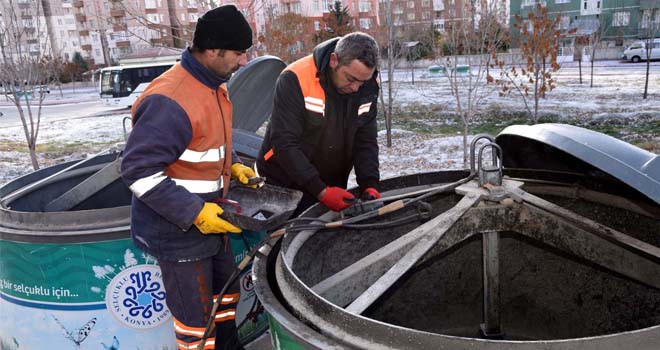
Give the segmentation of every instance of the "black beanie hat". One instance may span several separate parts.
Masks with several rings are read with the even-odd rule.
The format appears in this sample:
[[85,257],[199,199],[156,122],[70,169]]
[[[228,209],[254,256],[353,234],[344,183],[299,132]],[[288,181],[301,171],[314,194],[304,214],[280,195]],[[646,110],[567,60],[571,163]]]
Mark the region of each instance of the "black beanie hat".
[[198,19],[193,39],[194,46],[203,49],[247,50],[252,44],[252,31],[248,23],[242,13],[233,5],[223,5],[208,11],[203,16]]

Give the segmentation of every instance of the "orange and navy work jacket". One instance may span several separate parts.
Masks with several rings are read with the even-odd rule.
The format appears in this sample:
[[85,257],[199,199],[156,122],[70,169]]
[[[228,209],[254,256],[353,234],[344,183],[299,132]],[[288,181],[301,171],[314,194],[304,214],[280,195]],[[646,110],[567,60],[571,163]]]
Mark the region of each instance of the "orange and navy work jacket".
[[231,151],[232,109],[225,82],[204,67],[186,50],[182,56],[182,61],[153,81],[132,107],[133,127],[125,148],[121,169],[122,178],[133,194],[131,232],[137,246],[160,259],[172,261],[196,260],[213,254],[222,243],[217,235],[189,234],[198,229],[192,224],[206,201],[210,201],[226,194],[229,182],[231,163],[239,160]]
[[379,171],[377,133],[377,102],[378,92],[377,73],[355,93],[342,95],[335,90],[329,75],[329,60],[339,38],[324,42],[315,48],[313,54],[292,63],[280,75],[277,81],[272,114],[257,161],[258,172],[272,184],[301,190],[314,199],[327,186],[346,187],[350,172],[353,168],[360,188],[377,187],[379,180]]

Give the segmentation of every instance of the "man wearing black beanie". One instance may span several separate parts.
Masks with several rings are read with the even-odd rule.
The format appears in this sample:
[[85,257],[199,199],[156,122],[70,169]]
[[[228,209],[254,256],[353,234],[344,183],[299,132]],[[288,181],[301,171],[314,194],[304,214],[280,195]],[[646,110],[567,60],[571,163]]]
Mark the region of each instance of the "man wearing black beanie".
[[[132,191],[131,233],[134,245],[158,259],[166,292],[166,302],[173,317],[178,349],[196,349],[201,340],[207,320],[214,319],[214,330],[205,341],[204,349],[243,349],[238,339],[235,321],[236,306],[240,296],[238,283],[234,283],[224,295],[217,295],[235,268],[234,259],[225,236],[229,233],[240,233],[241,229],[219,217],[224,212],[214,201],[227,195],[230,177],[246,185],[249,178],[256,176],[254,171],[243,164],[232,148],[232,108],[228,96],[226,83],[234,72],[247,63],[247,50],[252,44],[252,30],[243,15],[232,5],[225,5],[208,11],[198,20],[192,46],[183,52],[180,62],[152,82],[134,104],[132,110],[133,129],[127,142],[121,167],[122,178]],[[215,298],[221,298],[220,307],[215,314],[209,315]]]

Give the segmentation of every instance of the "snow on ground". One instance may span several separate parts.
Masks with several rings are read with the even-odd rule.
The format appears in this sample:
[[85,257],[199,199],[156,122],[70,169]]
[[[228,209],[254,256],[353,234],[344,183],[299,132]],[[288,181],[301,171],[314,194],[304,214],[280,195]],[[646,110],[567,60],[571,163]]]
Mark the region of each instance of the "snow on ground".
[[[66,155],[38,152],[39,163],[42,168],[59,163],[72,160],[82,159],[108,148],[117,143],[123,141],[122,119],[129,114],[114,115],[72,119],[47,122],[41,125],[38,139],[40,143],[60,142],[64,143],[85,145]],[[0,127],[0,186],[14,178],[31,172],[32,168],[25,144],[25,138],[22,127]]]
[[[94,101],[98,101],[99,97],[98,88],[90,83],[83,83],[85,84],[78,83],[80,86],[74,86],[71,84],[67,84],[61,88],[55,87],[51,87],[50,92],[46,94],[43,104],[44,106]],[[0,106],[13,106],[13,103],[8,98],[0,98]]]
[[[74,118],[66,120],[48,121],[42,124],[39,131],[39,141],[43,143],[50,142],[83,143],[93,142],[98,143],[119,142],[123,137],[122,119],[130,116],[127,112],[126,114],[95,116],[96,117]],[[3,141],[24,142],[25,138],[22,127],[9,127],[1,129],[0,137]]]
[[[623,116],[636,114],[641,112],[650,113],[660,113],[660,62],[652,62],[649,83],[649,95],[646,100],[642,99],[646,64],[621,63],[609,61],[597,62],[594,68],[594,88],[589,87],[590,83],[589,65],[582,64],[582,84],[579,83],[579,69],[572,64],[553,74],[557,87],[547,94],[547,98],[540,100],[539,112],[552,113],[567,117],[583,117],[606,113]],[[456,109],[456,99],[451,93],[448,79],[441,75],[431,75],[424,69],[417,68],[414,73],[415,85],[412,84],[412,70],[400,70],[395,73],[394,102],[403,105],[439,105],[445,111],[452,111]],[[497,86],[489,85],[484,90],[485,96],[479,105],[479,110],[500,110],[521,111],[525,110],[524,101],[513,91],[508,96],[500,97]],[[490,75],[496,78],[499,76],[499,70],[491,68]],[[384,73],[382,87],[387,91],[387,77]],[[462,75],[465,87],[468,77]],[[464,100],[468,97],[463,92],[460,97]],[[473,80],[476,73],[473,68]]]
[[[542,100],[540,110],[566,116],[582,116],[586,118],[621,117],[634,117],[644,113],[652,115],[660,124],[660,62],[654,62],[649,83],[650,96],[646,101],[641,98],[645,66],[641,64],[599,62],[595,69],[594,88],[589,88],[588,68],[583,66],[583,85],[578,83],[577,67],[562,68],[557,75],[558,88],[549,93],[547,100]],[[65,154],[47,151],[39,153],[41,167],[45,167],[61,162],[84,158],[123,141],[122,121],[128,114],[128,110],[101,115],[95,112],[94,117],[77,117],[76,104],[95,100],[97,95],[93,88],[89,87],[75,91],[71,89],[63,91],[63,96],[53,92],[46,98],[49,104],[70,104],[72,116],[68,119],[58,118],[43,120],[39,136],[39,144],[77,144],[75,151]],[[414,173],[463,168],[462,155],[462,138],[458,136],[419,134],[404,130],[393,130],[393,147],[387,149],[385,131],[379,131],[381,178],[389,178]],[[418,69],[415,74],[415,85],[411,84],[410,70],[397,70],[395,76],[397,88],[395,102],[401,106],[422,105],[434,105],[436,110],[450,112],[455,109],[455,101],[450,92],[446,78],[429,76],[425,71]],[[0,118],[0,186],[14,178],[33,171],[25,147],[22,127],[9,125]],[[505,98],[499,98],[494,87],[481,105],[482,110],[520,111],[524,109],[523,104],[515,94]],[[427,120],[427,125],[447,121]]]
[[[462,137],[434,137],[416,134],[409,131],[394,129],[392,137],[393,148],[386,147],[386,131],[380,131],[378,137],[380,148],[381,178],[395,177],[425,171],[457,169],[462,167]],[[129,114],[120,114],[108,116],[58,121],[42,125],[40,140],[44,142],[59,141],[71,143],[99,143],[96,147],[92,146],[84,152],[78,152],[54,159],[41,156],[40,163],[43,167],[66,161],[85,158],[123,141],[122,119]],[[7,149],[0,149],[0,186],[14,178],[32,171],[27,154]],[[0,128],[0,145],[5,141],[21,142],[23,140],[22,129],[18,127]],[[355,183],[352,177],[351,184]]]
[[379,158],[381,165],[381,178],[388,178],[417,173],[421,170],[426,171],[456,169],[463,168],[462,136],[444,137],[435,137],[416,134],[405,130],[392,129],[392,148],[386,147],[386,131],[379,132],[380,153]]

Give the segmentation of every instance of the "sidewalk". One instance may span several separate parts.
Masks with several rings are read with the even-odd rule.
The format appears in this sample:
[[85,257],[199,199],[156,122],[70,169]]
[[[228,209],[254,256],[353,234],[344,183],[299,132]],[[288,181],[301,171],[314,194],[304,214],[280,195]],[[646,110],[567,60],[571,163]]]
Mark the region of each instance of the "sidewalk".
[[[48,85],[49,90],[42,104],[42,106],[82,103],[87,102],[100,101],[98,82],[86,81],[82,82],[69,83],[58,85],[52,84]],[[0,89],[0,107],[14,106],[14,103],[9,100],[8,97],[3,95]],[[37,102],[36,98],[33,97],[30,101],[31,104]]]
[[[55,86],[46,96],[42,104],[44,106],[90,102],[100,101],[100,97],[96,88],[92,87],[76,88],[74,93],[74,89],[64,89],[63,87],[61,94],[59,89]],[[0,106],[14,106],[14,103],[6,96],[0,95]],[[31,105],[36,106],[38,101],[35,97],[30,100]]]

